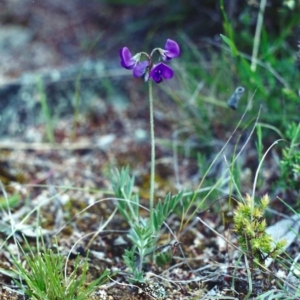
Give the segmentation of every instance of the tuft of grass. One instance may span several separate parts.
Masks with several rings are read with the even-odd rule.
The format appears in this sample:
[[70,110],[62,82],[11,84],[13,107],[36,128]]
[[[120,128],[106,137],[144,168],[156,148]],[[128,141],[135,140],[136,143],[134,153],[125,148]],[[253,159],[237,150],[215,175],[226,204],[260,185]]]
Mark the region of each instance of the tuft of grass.
[[51,114],[49,106],[48,106],[46,94],[44,88],[43,82],[40,76],[37,79],[37,88],[39,93],[40,101],[42,107],[42,111],[46,121],[46,133],[47,139],[50,143],[54,143],[55,142],[54,131],[52,123]]
[[88,284],[88,273],[89,265],[87,257],[83,259],[77,257],[74,263],[73,270],[69,276],[70,277],[65,278],[64,273],[64,268],[66,257],[59,253],[55,253],[52,249],[48,249],[42,240],[41,248],[39,245],[37,253],[27,241],[25,238],[26,252],[24,247],[20,247],[22,253],[24,257],[25,265],[13,256],[13,260],[16,267],[15,272],[21,280],[15,283],[32,299],[37,300],[53,300],[57,299],[76,300],[86,300],[96,290],[98,286],[102,284],[108,280],[109,271],[105,270],[98,279],[97,279]]

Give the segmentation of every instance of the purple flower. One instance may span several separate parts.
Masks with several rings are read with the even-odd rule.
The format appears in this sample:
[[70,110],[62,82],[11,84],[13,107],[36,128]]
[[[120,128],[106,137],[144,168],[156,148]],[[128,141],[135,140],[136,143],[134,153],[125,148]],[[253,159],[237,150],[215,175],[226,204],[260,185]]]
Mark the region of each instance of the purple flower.
[[132,69],[134,77],[143,77],[145,81],[147,81],[152,78],[156,83],[160,83],[164,79],[171,79],[173,76],[173,71],[170,67],[163,63],[154,64],[153,57],[155,52],[159,52],[161,59],[165,61],[168,61],[179,56],[180,54],[180,48],[178,44],[174,41],[170,39],[167,39],[164,49],[158,48],[153,49],[150,55],[145,52],[138,53],[133,56],[128,48],[124,47],[120,49],[119,53],[121,60],[121,66],[127,69]]
[[121,60],[121,66],[127,69],[133,69],[133,75],[136,77],[141,77],[145,75],[146,74],[146,70],[149,65],[149,61],[147,60],[146,60],[139,62],[140,56],[140,54],[137,54],[133,57],[130,51],[127,47],[123,47],[119,52]]
[[173,76],[173,70],[168,66],[163,63],[159,63],[159,64],[153,66],[150,72],[149,78],[152,78],[156,83],[160,83],[163,79],[171,79]]
[[170,39],[167,39],[165,46],[165,49],[161,51],[162,58],[163,60],[168,61],[179,56],[180,54],[180,48],[178,44],[174,41]]
[[136,77],[141,77],[145,75],[146,74],[146,70],[149,65],[149,61],[147,60],[141,62],[136,64],[136,65],[133,69],[133,75]]
[[132,55],[130,51],[127,47],[123,47],[119,52],[121,60],[121,66],[127,69],[132,69],[136,66],[137,62],[136,60]]

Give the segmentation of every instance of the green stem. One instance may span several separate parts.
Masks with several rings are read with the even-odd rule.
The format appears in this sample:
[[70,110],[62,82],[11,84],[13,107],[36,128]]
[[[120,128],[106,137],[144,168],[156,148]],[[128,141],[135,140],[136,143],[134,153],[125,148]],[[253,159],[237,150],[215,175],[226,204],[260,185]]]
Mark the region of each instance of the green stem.
[[261,0],[258,15],[257,21],[255,34],[253,48],[251,62],[251,71],[254,72],[256,71],[257,61],[258,52],[259,48],[261,33],[263,25],[264,14],[266,5],[267,4],[267,0]]
[[150,217],[152,221],[152,219],[154,202],[154,195],[155,175],[155,143],[154,126],[153,107],[153,101],[152,86],[152,82],[153,81],[149,80],[149,96],[150,116],[150,126],[151,146],[151,163],[150,192]]
[[81,78],[82,74],[82,69],[81,69],[76,79],[75,88],[75,102],[74,113],[73,128],[73,132],[72,137],[73,141],[75,141],[77,134],[77,129],[79,122],[79,115],[80,97]]
[[46,133],[48,141],[53,144],[55,142],[54,131],[52,124],[52,120],[51,116],[50,109],[47,102],[47,98],[44,87],[41,77],[38,77],[37,80],[37,86],[40,97],[40,100],[43,114],[45,118],[46,122]]

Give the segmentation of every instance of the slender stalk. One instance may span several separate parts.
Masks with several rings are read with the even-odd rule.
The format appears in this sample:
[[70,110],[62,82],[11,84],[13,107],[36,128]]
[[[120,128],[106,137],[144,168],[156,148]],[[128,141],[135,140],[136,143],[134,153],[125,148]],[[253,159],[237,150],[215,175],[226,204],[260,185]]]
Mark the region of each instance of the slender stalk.
[[75,101],[73,125],[73,130],[72,137],[73,141],[75,141],[77,134],[77,129],[79,122],[79,108],[81,100],[80,95],[81,81],[82,73],[82,69],[81,69],[76,79],[75,88]]
[[150,218],[152,219],[153,210],[154,204],[154,195],[155,175],[155,144],[154,125],[153,106],[153,101],[152,84],[152,80],[148,80],[149,86],[149,97],[150,117],[150,126],[151,146],[151,165],[150,184],[150,200],[149,198],[150,204]]
[[48,141],[52,144],[55,142],[54,132],[52,124],[52,120],[50,110],[47,101],[47,99],[43,83],[42,79],[39,76],[37,79],[37,85],[38,91],[40,95],[40,101],[42,109],[42,111],[46,121],[46,133]]
[[255,33],[253,49],[251,61],[251,71],[255,72],[256,70],[257,63],[257,59],[260,41],[260,39],[263,23],[265,7],[266,7],[267,0],[261,0],[260,5],[258,16]]

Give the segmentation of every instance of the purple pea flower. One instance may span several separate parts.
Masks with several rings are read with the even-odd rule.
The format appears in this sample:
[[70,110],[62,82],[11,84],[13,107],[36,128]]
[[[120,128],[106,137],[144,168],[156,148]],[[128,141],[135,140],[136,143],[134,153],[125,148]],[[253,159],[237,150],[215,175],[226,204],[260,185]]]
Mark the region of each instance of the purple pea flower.
[[123,47],[119,52],[121,60],[121,66],[125,68],[126,69],[133,69],[133,75],[136,77],[141,77],[146,74],[146,70],[149,64],[149,61],[147,60],[139,62],[140,57],[139,53],[134,56],[133,57],[130,51],[127,47]]
[[[128,48],[124,47],[120,49],[119,53],[121,60],[121,66],[127,69],[133,69],[133,73],[134,77],[143,77],[145,81],[147,81],[152,78],[156,83],[160,83],[164,79],[172,79],[174,72],[170,67],[163,63],[153,64],[152,58],[155,52],[159,52],[161,59],[165,61],[169,61],[173,58],[179,57],[180,53],[180,48],[178,44],[174,41],[170,39],[167,39],[164,49],[158,48],[153,49],[150,55],[144,52],[140,52],[133,56]],[[141,57],[146,58],[141,61]]]
[[149,62],[150,61],[147,60],[137,63],[133,70],[133,75],[136,77],[141,77],[145,75],[146,75],[147,67],[149,66]]
[[171,79],[173,76],[173,70],[168,66],[163,63],[159,63],[159,64],[153,66],[150,72],[149,78],[152,78],[156,83],[160,83],[163,79]]
[[121,60],[121,66],[127,69],[133,69],[137,63],[136,59],[133,57],[130,51],[127,47],[123,47],[119,52]]
[[164,61],[168,61],[179,56],[180,54],[180,48],[178,44],[174,41],[170,39],[167,39],[165,46],[165,50],[161,49],[160,52]]

